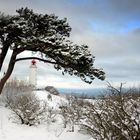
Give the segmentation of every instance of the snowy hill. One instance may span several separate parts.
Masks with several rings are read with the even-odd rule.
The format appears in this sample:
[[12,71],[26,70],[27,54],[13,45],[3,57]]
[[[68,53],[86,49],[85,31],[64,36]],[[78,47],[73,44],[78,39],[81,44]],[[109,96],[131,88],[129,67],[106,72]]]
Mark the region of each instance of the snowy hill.
[[[36,93],[35,93],[40,100],[46,100],[49,105],[50,106],[54,108],[59,106],[62,102],[66,102],[66,100],[65,95],[60,95],[62,94],[56,95],[50,94],[50,93],[44,90],[39,90],[41,91],[36,91]],[[48,95],[51,95],[51,99],[48,99]]]
[[[11,119],[12,113],[8,108],[1,106],[0,107],[0,140],[78,140],[76,139],[85,140],[90,139],[90,137],[86,135],[81,134],[76,131],[74,132],[68,132],[66,128],[65,130],[60,123],[61,122],[57,122],[57,121],[49,125],[45,124],[41,124],[37,126],[30,126],[18,124],[14,122],[13,123],[13,119]],[[48,101],[49,105],[50,106],[54,107],[58,107],[61,102],[64,101],[65,103],[66,99],[65,98],[61,96],[51,95],[52,96],[51,100]],[[39,100],[48,100],[48,95],[49,93],[45,91],[37,91],[36,95],[41,99]]]
[[[6,102],[6,100],[0,100],[0,140],[31,140],[29,139],[38,140],[75,140],[79,139],[83,140],[106,139],[112,140],[113,139],[135,139],[139,140],[140,138],[139,127],[140,129],[140,97],[139,93],[116,94],[112,94],[107,96],[103,99],[88,99],[78,98],[73,96],[63,95],[54,95],[49,93],[45,91],[36,91],[35,94],[28,92],[29,93],[17,94],[16,95],[11,92],[10,96],[6,99],[11,102]],[[14,106],[9,106],[12,102]],[[45,110],[43,110],[45,102]],[[4,107],[4,105],[9,107]],[[15,95],[12,97],[11,95]]]

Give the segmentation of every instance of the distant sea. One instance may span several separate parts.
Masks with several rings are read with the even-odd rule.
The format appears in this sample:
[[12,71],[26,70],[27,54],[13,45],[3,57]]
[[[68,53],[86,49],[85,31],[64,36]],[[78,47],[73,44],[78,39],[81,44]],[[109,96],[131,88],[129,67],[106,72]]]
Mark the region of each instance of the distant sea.
[[58,88],[56,89],[60,92],[58,93],[65,94],[70,94],[80,96],[95,97],[99,96],[104,94],[104,90],[106,89],[102,88],[96,88],[90,89],[92,88],[88,89],[77,89],[63,88]]

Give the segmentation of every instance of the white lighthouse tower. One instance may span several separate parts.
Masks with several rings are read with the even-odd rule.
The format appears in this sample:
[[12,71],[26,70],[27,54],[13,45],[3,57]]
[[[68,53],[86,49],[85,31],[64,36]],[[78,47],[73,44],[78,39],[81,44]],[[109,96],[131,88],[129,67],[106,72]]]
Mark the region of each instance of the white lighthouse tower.
[[31,62],[30,69],[29,80],[29,84],[35,88],[36,88],[37,84],[37,70],[36,61],[33,59]]

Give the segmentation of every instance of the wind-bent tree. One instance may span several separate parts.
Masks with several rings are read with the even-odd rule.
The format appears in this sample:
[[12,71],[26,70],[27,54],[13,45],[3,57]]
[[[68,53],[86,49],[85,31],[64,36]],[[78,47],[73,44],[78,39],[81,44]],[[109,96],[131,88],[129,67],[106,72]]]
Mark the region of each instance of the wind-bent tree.
[[[46,14],[38,14],[27,8],[22,8],[18,10],[16,15],[8,15],[0,14],[0,45],[1,49],[0,54],[0,72],[1,70],[7,53],[10,48],[12,53],[7,70],[4,75],[1,79],[0,84],[0,95],[6,82],[10,76],[14,68],[16,62],[18,61],[32,59],[37,59],[46,63],[53,64],[55,69],[62,70],[62,74],[67,73],[71,75],[75,75],[79,77],[84,81],[90,84],[95,77],[102,80],[105,78],[105,73],[100,69],[96,69],[93,65],[95,57],[88,51],[88,46],[84,45],[79,46],[68,40],[68,38],[70,35],[71,28],[67,22],[65,18],[60,20],[58,17],[53,14],[50,15]],[[31,51],[40,53],[41,57],[33,57],[17,58],[18,55],[25,51]]]

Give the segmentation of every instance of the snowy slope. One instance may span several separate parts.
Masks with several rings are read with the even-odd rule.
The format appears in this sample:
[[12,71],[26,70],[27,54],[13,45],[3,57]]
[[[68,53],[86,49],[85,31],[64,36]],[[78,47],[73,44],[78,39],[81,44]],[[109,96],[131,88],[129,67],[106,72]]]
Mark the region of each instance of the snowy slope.
[[[76,132],[67,132],[67,130],[61,127],[63,126],[57,122],[53,123],[50,125],[44,124],[37,126],[28,126],[19,124],[12,122],[13,120],[9,118],[11,118],[12,112],[8,109],[4,107],[0,106],[0,140],[78,140],[78,139],[82,140],[86,140],[90,139],[90,137],[85,135],[83,135],[75,131]],[[58,105],[61,101],[65,101],[65,98],[63,97],[52,95],[52,101],[48,101],[51,102],[48,104],[54,107],[58,107]],[[39,91],[35,94],[42,100],[47,100],[48,93],[47,93],[43,91]]]
[[[40,100],[46,100],[49,105],[50,106],[54,108],[57,108],[62,102],[66,102],[65,96],[64,98],[63,95],[55,95],[51,94],[48,92],[44,90],[45,91],[39,91],[35,92],[35,93]],[[52,98],[51,99],[51,100],[48,99],[48,95],[50,94]]]

